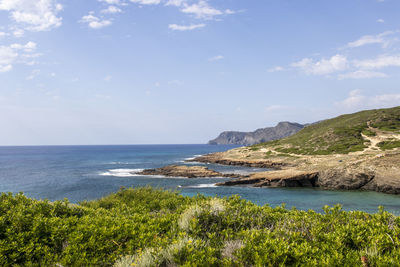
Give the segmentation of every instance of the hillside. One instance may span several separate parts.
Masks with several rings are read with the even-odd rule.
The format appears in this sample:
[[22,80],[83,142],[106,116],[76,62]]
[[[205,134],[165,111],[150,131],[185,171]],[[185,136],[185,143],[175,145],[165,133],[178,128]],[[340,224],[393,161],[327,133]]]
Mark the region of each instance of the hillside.
[[270,127],[258,129],[252,132],[247,132],[227,131],[220,134],[217,138],[210,141],[207,143],[214,145],[224,145],[228,144],[243,145],[251,145],[269,141],[276,140],[293,135],[305,127],[302,125],[297,123],[285,122],[280,122],[274,127]]
[[394,108],[362,111],[357,113],[344,115],[323,121],[317,124],[309,125],[296,134],[286,138],[272,142],[268,142],[253,146],[252,149],[267,148],[272,148],[276,151],[286,153],[312,155],[337,154],[345,154],[351,152],[362,151],[370,146],[373,138],[382,137],[380,142],[377,143],[376,149],[383,149],[400,147],[400,141],[399,137],[400,131],[400,106]]

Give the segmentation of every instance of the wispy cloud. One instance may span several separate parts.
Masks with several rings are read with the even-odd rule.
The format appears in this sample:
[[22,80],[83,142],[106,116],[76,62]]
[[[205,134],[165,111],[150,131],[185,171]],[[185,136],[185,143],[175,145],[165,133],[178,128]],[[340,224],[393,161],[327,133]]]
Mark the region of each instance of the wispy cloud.
[[189,5],[185,3],[183,5],[183,9],[182,7],[181,12],[194,15],[196,18],[203,19],[211,19],[217,16],[225,14],[231,14],[231,9],[226,12],[215,8],[209,5],[207,1],[201,0],[197,3]]
[[119,7],[111,5],[112,6],[108,6],[108,8],[101,10],[101,13],[106,13],[110,14],[121,13],[122,11]]
[[211,62],[218,61],[224,59],[224,56],[220,55],[218,55],[213,57],[212,57],[207,60]]
[[278,72],[286,70],[282,67],[280,66],[276,66],[267,70],[269,71],[267,72]]
[[362,90],[357,89],[350,92],[347,98],[342,101],[335,103],[336,106],[347,110],[358,110],[363,109],[378,108],[391,107],[400,105],[400,94],[384,94],[371,96],[367,96],[362,93]]
[[396,32],[391,31],[387,31],[376,35],[367,35],[363,36],[357,40],[349,43],[347,45],[348,48],[354,48],[363,46],[371,44],[381,44],[383,48],[385,48],[389,46],[389,45],[397,40],[396,38],[389,38]]
[[376,72],[363,70],[357,70],[357,71],[341,74],[339,74],[338,78],[339,80],[348,79],[361,79],[380,78],[384,78],[388,77],[388,75],[384,73],[380,72]]
[[169,29],[176,31],[189,31],[197,29],[203,28],[207,25],[203,24],[197,24],[183,25],[171,24],[167,27],[169,27]]
[[354,65],[359,68],[366,69],[379,69],[387,67],[400,67],[400,55],[381,55],[374,59],[358,60],[354,61]]
[[333,56],[329,59],[323,59],[316,61],[310,58],[305,58],[297,62],[291,64],[291,66],[300,69],[308,74],[319,75],[325,75],[345,70],[348,68],[348,61],[346,57],[340,54]]
[[123,3],[121,0],[97,0],[100,2],[104,2],[111,5],[119,5]]
[[156,5],[161,3],[161,0],[130,0],[131,2],[143,5]]
[[17,64],[34,65],[29,63],[31,62],[25,60],[25,56],[27,56],[35,51],[37,46],[36,43],[32,42],[28,42],[25,44],[17,44],[19,43],[12,44],[8,46],[0,46],[0,72],[7,72],[12,70],[14,64]]
[[168,0],[165,5],[168,6],[175,6],[179,7],[183,5],[185,2],[186,4],[186,0]]
[[93,15],[93,12],[91,12],[87,15],[82,17],[80,21],[82,23],[87,23],[88,27],[92,28],[93,29],[99,29],[103,28],[112,24],[111,20],[106,19],[102,19]]

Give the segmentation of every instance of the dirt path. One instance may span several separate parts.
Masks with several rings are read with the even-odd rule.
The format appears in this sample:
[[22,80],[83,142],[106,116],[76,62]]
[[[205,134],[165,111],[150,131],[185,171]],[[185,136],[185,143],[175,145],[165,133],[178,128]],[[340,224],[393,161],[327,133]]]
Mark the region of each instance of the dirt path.
[[370,142],[370,145],[361,152],[357,152],[360,154],[369,151],[377,151],[381,150],[377,145],[378,143],[395,139],[400,140],[400,134],[390,133],[385,132],[380,130],[376,128],[371,127],[369,123],[368,124],[368,130],[375,133],[375,136],[369,136],[362,134],[363,139]]

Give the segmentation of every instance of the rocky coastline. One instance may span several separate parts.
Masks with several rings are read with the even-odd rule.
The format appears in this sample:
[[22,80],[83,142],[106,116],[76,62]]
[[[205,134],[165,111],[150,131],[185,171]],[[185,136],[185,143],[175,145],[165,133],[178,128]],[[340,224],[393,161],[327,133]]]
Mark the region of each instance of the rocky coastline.
[[171,177],[194,178],[211,178],[215,177],[226,178],[234,178],[243,179],[249,177],[244,175],[234,174],[230,174],[222,173],[212,170],[208,169],[207,167],[199,166],[172,165],[169,165],[164,167],[153,169],[147,169],[142,171],[134,174],[143,175],[159,175],[167,177]]
[[213,163],[229,165],[256,167],[273,169],[272,171],[260,172],[251,174],[247,177],[242,177],[224,182],[217,183],[218,186],[242,186],[265,187],[318,187],[322,189],[333,190],[360,190],[373,191],[394,194],[400,194],[400,151],[397,150],[385,153],[351,153],[344,155],[310,156],[293,156],[289,155],[281,156],[271,156],[262,160],[259,154],[264,152],[253,152],[244,147],[224,152],[220,152],[202,156],[191,160],[191,162]]

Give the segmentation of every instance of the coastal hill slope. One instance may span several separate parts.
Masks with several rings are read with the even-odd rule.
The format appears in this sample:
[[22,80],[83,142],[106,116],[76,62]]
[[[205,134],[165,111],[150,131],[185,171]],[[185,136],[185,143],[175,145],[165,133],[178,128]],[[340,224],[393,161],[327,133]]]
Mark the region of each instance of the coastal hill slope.
[[306,186],[319,187],[327,189],[369,190],[390,193],[400,194],[400,107],[385,109],[368,110],[344,115],[305,127],[296,134],[279,140],[267,142],[246,147],[242,147],[223,152],[211,154],[194,159],[193,161],[234,165],[243,165],[257,167],[269,167],[275,169],[275,171],[256,173],[245,179],[239,179],[220,184],[221,185],[238,185],[243,184],[257,186]]
[[371,138],[380,136],[382,140],[377,145],[377,149],[395,147],[399,146],[399,141],[395,135],[400,133],[400,106],[395,108],[363,111],[352,114],[347,114],[335,118],[322,121],[317,124],[310,125],[292,136],[277,141],[264,143],[257,146],[253,146],[254,149],[264,147],[272,147],[278,152],[299,154],[314,155],[335,154],[333,153],[345,154],[351,152],[362,151],[371,145]]
[[250,132],[226,131],[221,133],[217,138],[212,140],[208,142],[208,144],[217,145],[235,144],[236,145],[251,145],[269,141],[276,140],[293,135],[299,131],[304,128],[304,125],[298,123],[286,122],[280,122],[274,127],[270,127],[258,129],[256,131]]

